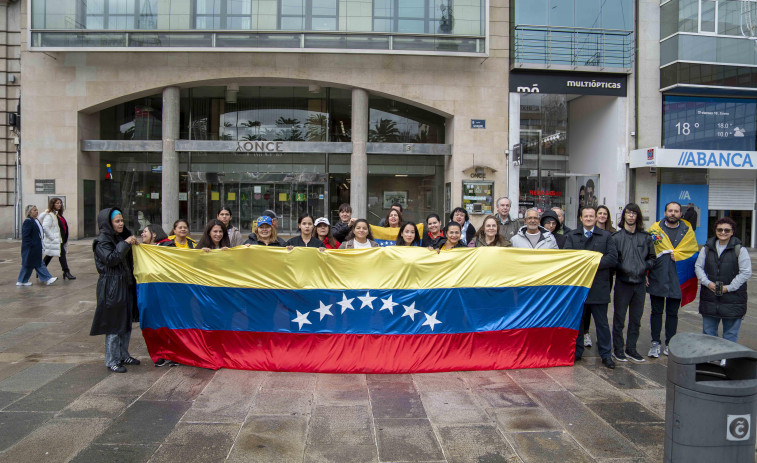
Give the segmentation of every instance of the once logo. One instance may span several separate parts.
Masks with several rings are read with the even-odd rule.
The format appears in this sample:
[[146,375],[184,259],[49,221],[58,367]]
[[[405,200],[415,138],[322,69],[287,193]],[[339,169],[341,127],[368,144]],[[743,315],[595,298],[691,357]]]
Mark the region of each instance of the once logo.
[[727,441],[744,441],[749,439],[751,434],[750,423],[751,425],[751,415],[727,415]]
[[522,93],[540,93],[540,91],[538,87],[538,84],[534,83],[531,87],[524,86],[520,86],[516,88],[517,92]]

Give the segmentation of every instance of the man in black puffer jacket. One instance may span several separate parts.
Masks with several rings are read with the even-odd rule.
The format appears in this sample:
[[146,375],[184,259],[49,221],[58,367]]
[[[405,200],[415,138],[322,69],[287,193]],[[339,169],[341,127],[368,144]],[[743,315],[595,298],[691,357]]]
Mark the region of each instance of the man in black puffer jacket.
[[[616,278],[613,301],[614,308],[613,325],[613,356],[617,361],[625,362],[629,359],[637,363],[646,361],[637,351],[636,346],[639,334],[646,296],[646,273],[653,268],[656,258],[653,241],[651,235],[643,230],[642,214],[639,205],[630,202],[623,210],[618,230],[612,236],[618,250],[618,263],[616,269]],[[628,327],[624,352],[623,331],[627,312],[628,312]]]
[[710,238],[700,252],[694,269],[701,286],[699,311],[703,318],[703,333],[717,337],[719,322],[723,322],[723,338],[737,343],[740,325],[747,309],[747,280],[752,276],[751,261],[748,253],[739,239],[733,236],[737,224],[731,218],[725,217],[715,221],[716,237]]

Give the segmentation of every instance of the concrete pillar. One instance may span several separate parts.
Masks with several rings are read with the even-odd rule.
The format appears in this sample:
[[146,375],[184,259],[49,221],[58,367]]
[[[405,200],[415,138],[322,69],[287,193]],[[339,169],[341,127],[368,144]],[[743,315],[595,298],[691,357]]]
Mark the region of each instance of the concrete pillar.
[[366,90],[355,88],[352,92],[352,143],[353,149],[351,158],[350,169],[351,182],[350,187],[350,201],[354,218],[367,218],[367,177],[368,169],[366,148],[368,135],[369,116],[368,95]]
[[178,87],[168,87],[163,90],[162,127],[162,140],[163,144],[162,161],[162,189],[161,194],[162,216],[162,227],[169,235],[174,222],[179,217],[179,202],[178,198],[179,188],[179,160],[174,143],[179,136],[180,104],[180,91]]

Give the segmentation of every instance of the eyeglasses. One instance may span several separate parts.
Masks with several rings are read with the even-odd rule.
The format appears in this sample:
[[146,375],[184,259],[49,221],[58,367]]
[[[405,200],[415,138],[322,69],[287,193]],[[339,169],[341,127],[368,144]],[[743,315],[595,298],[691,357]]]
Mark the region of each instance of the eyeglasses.
[[732,233],[733,231],[732,229],[728,228],[716,228],[716,232],[719,233]]

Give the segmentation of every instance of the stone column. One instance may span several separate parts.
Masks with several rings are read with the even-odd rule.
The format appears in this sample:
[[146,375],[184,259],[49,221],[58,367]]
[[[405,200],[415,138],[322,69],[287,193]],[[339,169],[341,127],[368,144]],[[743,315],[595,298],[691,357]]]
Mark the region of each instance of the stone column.
[[369,120],[368,93],[364,89],[354,88],[352,92],[352,118],[351,127],[353,148],[351,157],[350,170],[351,183],[350,188],[350,201],[353,211],[352,217],[369,219],[367,215],[367,179],[368,167],[366,150]]
[[179,188],[179,160],[174,143],[179,135],[180,105],[180,91],[178,87],[168,87],[163,90],[162,127],[162,140],[163,144],[162,161],[162,189],[161,194],[162,216],[162,227],[169,235],[174,222],[179,217],[179,202],[178,198]]

